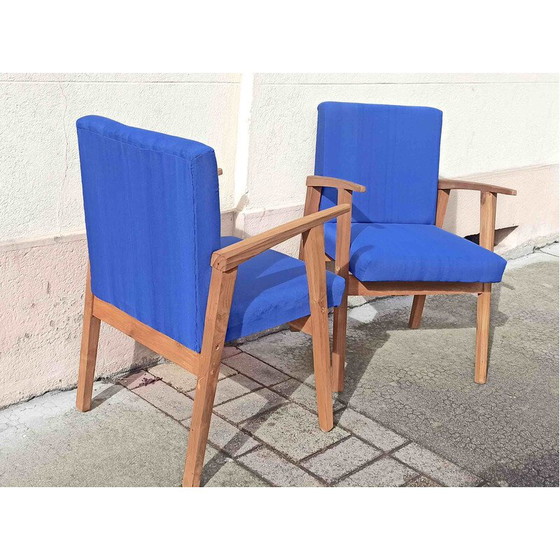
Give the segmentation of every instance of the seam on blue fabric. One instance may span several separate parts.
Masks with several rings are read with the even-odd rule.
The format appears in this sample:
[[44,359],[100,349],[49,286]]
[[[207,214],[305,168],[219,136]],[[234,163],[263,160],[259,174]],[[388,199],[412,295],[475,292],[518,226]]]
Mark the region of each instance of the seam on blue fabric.
[[[77,128],[84,131],[101,137],[110,140],[145,151],[151,151],[157,153],[161,153],[182,159],[189,162],[189,158],[185,155],[166,150],[158,149],[132,142],[129,142],[120,138],[98,132],[89,128],[77,125]],[[190,142],[206,148],[206,151],[193,157],[195,159],[209,152],[213,149],[199,142],[178,137],[172,137]],[[163,133],[156,133],[164,135]]]
[[194,258],[195,264],[194,268],[195,286],[195,336],[200,346],[200,350],[202,350],[203,337],[200,331],[199,316],[199,292],[198,257],[198,239],[196,235],[197,217],[197,212],[195,192],[194,163],[204,154],[199,154],[192,159],[190,163],[190,167],[192,186],[191,192],[192,196],[193,214],[193,229],[194,251]]

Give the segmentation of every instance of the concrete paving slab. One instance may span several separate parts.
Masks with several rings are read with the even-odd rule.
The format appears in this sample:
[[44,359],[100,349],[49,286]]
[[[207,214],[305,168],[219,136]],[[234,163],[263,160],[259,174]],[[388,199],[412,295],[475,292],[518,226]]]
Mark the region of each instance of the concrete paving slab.
[[312,386],[314,385],[314,375],[312,349],[311,337],[303,333],[283,330],[262,338],[243,344],[239,347],[254,356],[265,361],[281,371],[295,378]]
[[[261,385],[241,374],[238,374],[233,376],[225,378],[219,381],[217,385],[215,398],[214,402],[215,406],[253,391],[260,389]],[[193,400],[195,397],[196,391],[193,391],[188,394]]]
[[289,379],[287,375],[255,358],[244,352],[241,352],[233,356],[223,359],[224,363],[239,372],[244,374],[265,386],[270,386]]
[[394,457],[411,466],[417,470],[429,475],[432,478],[448,486],[460,487],[465,486],[467,487],[480,485],[483,481],[476,476],[451,463],[445,459],[414,443],[411,443],[393,453]]
[[219,469],[210,477],[208,477],[208,467],[206,467],[207,472],[203,474],[201,482],[206,487],[262,487],[269,486],[269,484],[256,475],[252,473],[239,464],[228,459],[219,465]]
[[351,437],[303,461],[302,465],[327,482],[331,483],[357,469],[381,455],[381,451],[369,445],[354,437]]
[[268,389],[264,388],[245,395],[238,398],[215,407],[216,412],[234,423],[240,423],[255,415],[260,414],[272,408],[280,405],[286,402],[284,398]]
[[[308,386],[295,379],[289,378],[288,380],[274,386],[274,391],[278,392],[287,398],[303,406],[312,412],[316,412],[317,408],[316,392],[315,389]],[[335,398],[333,402],[333,411],[338,411],[346,405]]]
[[367,417],[348,408],[335,417],[338,425],[351,431],[371,444],[385,451],[393,449],[405,443],[406,439]]
[[[228,455],[237,456],[257,447],[260,444],[250,436],[244,433],[228,422],[213,414],[210,427],[209,436],[209,441],[218,447]],[[190,427],[191,418],[182,423],[189,429]]]
[[[154,376],[159,378],[166,383],[181,392],[186,394],[196,389],[197,381],[197,377],[178,365],[171,363],[163,363],[148,369],[147,371]],[[223,364],[220,366],[219,380],[238,373],[231,368]]]
[[302,459],[349,435],[346,431],[336,427],[328,433],[320,430],[317,416],[313,414],[296,404],[290,403],[275,410],[265,415],[261,415],[244,423],[243,428],[249,431],[258,439],[262,440],[274,449],[297,461]]
[[193,400],[187,396],[177,391],[162,381],[156,380],[155,382],[138,386],[133,389],[133,392],[152,404],[175,419],[181,421],[191,417],[193,409]]
[[383,457],[378,460],[346,478],[339,483],[338,486],[345,487],[393,487],[402,486],[419,474],[415,471],[389,457]]
[[305,471],[282,457],[270,449],[264,446],[239,458],[239,462],[256,472],[275,486],[286,487],[298,487],[321,486],[321,483],[315,478]]
[[407,487],[441,487],[441,485],[427,477],[423,475],[419,477],[406,484]]
[[222,356],[222,360],[232,356],[240,352],[240,350],[235,346],[225,346],[223,350]]
[[155,377],[159,378],[164,382],[181,392],[186,393],[195,389],[197,384],[197,377],[183,368],[173,363],[163,363],[150,368],[147,371]]

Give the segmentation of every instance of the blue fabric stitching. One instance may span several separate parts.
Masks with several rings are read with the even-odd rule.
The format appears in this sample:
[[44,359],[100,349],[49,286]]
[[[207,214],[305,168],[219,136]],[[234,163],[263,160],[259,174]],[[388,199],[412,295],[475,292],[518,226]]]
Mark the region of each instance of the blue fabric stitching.
[[[84,125],[77,125],[77,128],[89,133],[126,145],[131,146],[144,151],[151,151],[157,153],[161,153],[182,159],[188,162],[190,158],[180,153],[175,153],[171,151],[154,148],[134,142],[130,142],[106,133],[102,133],[83,126]],[[167,136],[176,139],[183,140],[205,149],[205,151],[193,157],[196,158],[207,153],[210,153],[213,149],[205,144],[191,140],[164,134],[165,133],[157,133],[164,137]]]
[[198,240],[196,236],[197,214],[197,207],[195,203],[195,194],[194,165],[197,160],[204,154],[199,154],[192,159],[190,167],[192,186],[193,221],[193,240],[195,240],[194,247],[194,262],[196,263],[194,272],[196,289],[195,296],[195,336],[200,347],[200,352],[202,349],[202,333],[200,332],[199,315],[199,293],[198,260]]

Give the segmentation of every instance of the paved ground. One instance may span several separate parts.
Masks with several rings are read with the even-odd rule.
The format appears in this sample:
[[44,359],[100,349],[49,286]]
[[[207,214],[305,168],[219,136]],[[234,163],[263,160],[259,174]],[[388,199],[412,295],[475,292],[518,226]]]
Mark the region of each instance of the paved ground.
[[[391,298],[356,307],[351,311],[346,391],[336,399],[336,429],[326,434],[319,430],[315,413],[310,339],[304,334],[283,331],[226,350],[203,475],[207,486],[558,486],[558,244],[510,264],[502,285],[495,289],[489,383],[484,387],[473,383],[475,296],[429,297],[421,330],[406,329],[410,298]],[[75,391],[52,393],[0,411],[0,486],[178,486],[181,480],[195,378],[171,364],[165,364],[129,375],[117,382],[96,382],[94,409],[85,415],[74,410]]]

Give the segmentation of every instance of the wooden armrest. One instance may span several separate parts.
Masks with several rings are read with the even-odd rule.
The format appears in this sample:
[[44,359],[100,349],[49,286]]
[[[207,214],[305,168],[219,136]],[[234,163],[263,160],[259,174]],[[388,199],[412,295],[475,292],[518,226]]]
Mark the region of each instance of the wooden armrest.
[[342,204],[325,210],[308,215],[231,245],[216,251],[212,255],[211,264],[213,268],[223,271],[231,270],[251,258],[290,238],[321,225],[326,222],[350,211],[350,204]]
[[462,190],[476,190],[482,192],[488,192],[498,194],[513,195],[513,196],[517,195],[517,191],[513,189],[487,184],[463,180],[451,179],[446,179],[440,178],[438,184],[438,189],[443,190],[459,189]]
[[305,184],[309,187],[330,187],[352,191],[361,193],[366,192],[366,187],[352,182],[340,179],[330,177],[316,176],[308,176]]

